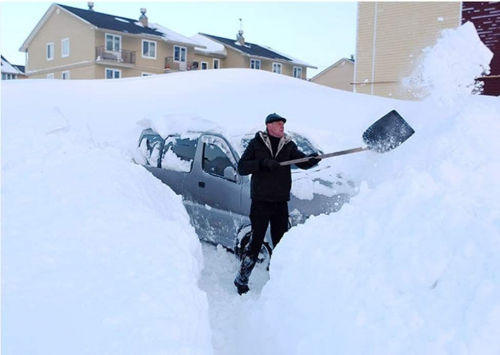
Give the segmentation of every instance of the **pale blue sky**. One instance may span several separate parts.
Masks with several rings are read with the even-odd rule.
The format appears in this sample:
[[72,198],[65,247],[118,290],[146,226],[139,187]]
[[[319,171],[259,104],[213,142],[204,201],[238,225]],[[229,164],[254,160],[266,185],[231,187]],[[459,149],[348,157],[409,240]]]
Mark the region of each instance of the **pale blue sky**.
[[[311,77],[340,59],[355,54],[357,2],[175,2],[109,2],[94,1],[94,10],[109,14],[138,19],[140,15],[140,8],[145,6],[149,20],[189,37],[199,32],[206,33],[233,39],[240,27],[239,18],[243,19],[244,38],[249,42],[268,46],[318,67],[318,70],[308,70],[308,77]],[[1,2],[0,7],[0,33],[1,53],[13,64],[24,64],[24,54],[18,50],[50,6],[52,2],[17,2]],[[61,4],[87,9],[87,2],[61,1]]]

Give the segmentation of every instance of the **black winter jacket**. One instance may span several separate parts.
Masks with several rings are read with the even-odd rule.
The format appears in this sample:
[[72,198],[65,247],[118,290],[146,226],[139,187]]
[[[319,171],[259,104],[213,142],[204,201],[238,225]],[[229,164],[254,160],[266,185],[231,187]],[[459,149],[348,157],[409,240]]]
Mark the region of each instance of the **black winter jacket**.
[[[266,132],[257,132],[255,136],[249,143],[238,164],[238,172],[242,175],[247,175],[252,174],[251,181],[251,200],[271,202],[285,202],[290,200],[290,192],[292,183],[291,178],[291,166],[280,166],[277,170],[270,172],[265,170],[262,164],[264,159],[268,159],[273,158],[281,162],[305,157],[306,155],[300,151],[290,137],[286,135],[280,140],[276,156],[272,156],[272,148],[270,140]],[[296,164],[299,168],[306,169],[315,166],[308,162]]]

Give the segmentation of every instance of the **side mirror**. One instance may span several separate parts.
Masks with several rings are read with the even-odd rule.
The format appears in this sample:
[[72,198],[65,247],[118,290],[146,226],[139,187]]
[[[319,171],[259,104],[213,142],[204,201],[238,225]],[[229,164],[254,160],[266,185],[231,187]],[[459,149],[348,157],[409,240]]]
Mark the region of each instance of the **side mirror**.
[[227,166],[224,170],[224,178],[231,181],[235,182],[237,181],[236,177],[237,177],[236,171],[233,166]]

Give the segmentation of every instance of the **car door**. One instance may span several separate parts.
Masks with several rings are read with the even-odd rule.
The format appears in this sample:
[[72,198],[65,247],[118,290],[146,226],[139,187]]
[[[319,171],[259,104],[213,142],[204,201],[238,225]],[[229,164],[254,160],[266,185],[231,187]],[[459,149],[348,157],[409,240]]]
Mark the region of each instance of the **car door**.
[[200,137],[198,151],[200,155],[200,159],[193,168],[193,172],[185,182],[185,187],[189,192],[191,206],[187,206],[195,218],[195,227],[200,230],[204,238],[214,243],[232,248],[245,211],[242,207],[241,198],[242,186],[247,179],[236,174],[238,157],[227,141],[222,136],[206,134]]

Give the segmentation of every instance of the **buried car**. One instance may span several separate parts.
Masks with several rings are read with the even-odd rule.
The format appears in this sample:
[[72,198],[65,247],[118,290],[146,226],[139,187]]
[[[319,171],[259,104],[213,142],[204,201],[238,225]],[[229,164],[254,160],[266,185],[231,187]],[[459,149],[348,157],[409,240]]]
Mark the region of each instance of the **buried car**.
[[[251,204],[250,191],[250,177],[238,174],[237,169],[240,154],[248,144],[249,140],[255,135],[255,131],[249,133],[240,138],[230,140],[222,133],[215,130],[185,130],[181,132],[172,131],[159,133],[150,127],[142,131],[138,144],[139,155],[135,160],[178,194],[182,195],[185,207],[200,239],[234,250],[250,229],[249,213]],[[302,170],[292,166],[292,188],[289,205],[290,217],[290,226],[294,226],[305,221],[310,216],[335,212],[356,193],[355,185],[341,174],[332,172],[332,168],[325,163],[308,170]],[[288,132],[299,148],[306,154],[316,153],[321,154],[321,150],[307,138],[297,133]],[[264,247],[269,251],[274,248],[268,231]]]

